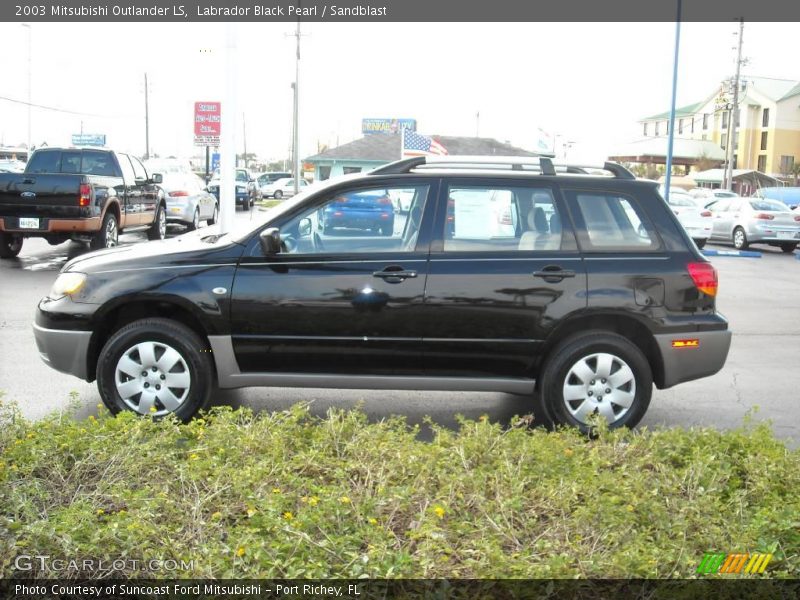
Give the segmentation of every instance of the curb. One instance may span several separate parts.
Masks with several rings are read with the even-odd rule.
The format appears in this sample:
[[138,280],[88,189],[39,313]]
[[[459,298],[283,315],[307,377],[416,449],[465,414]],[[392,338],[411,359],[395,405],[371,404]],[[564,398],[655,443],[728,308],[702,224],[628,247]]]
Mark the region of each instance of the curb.
[[719,256],[734,257],[757,258],[762,258],[762,253],[760,252],[743,250],[703,250],[702,254],[706,256]]

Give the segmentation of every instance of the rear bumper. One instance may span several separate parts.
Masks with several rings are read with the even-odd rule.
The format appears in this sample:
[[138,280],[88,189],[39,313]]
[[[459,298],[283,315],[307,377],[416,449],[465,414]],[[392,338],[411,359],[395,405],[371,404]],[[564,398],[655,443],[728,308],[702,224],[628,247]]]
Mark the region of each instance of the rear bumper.
[[0,219],[0,232],[5,232],[19,234],[30,237],[37,236],[43,236],[49,233],[91,233],[99,231],[103,222],[100,217],[93,217],[77,219],[60,219],[40,217],[40,229],[27,229],[18,227],[18,217],[4,217]]
[[[732,333],[727,329],[723,330],[670,334],[658,334],[654,337],[661,355],[664,375],[662,384],[659,388],[668,388],[680,383],[710,376],[721,370],[725,363],[730,348]],[[680,347],[673,347],[673,342],[677,340],[696,340],[696,346]]]
[[33,326],[35,340],[40,356],[45,363],[56,370],[65,373],[87,380],[87,358],[89,345],[92,332],[48,329],[35,324]]

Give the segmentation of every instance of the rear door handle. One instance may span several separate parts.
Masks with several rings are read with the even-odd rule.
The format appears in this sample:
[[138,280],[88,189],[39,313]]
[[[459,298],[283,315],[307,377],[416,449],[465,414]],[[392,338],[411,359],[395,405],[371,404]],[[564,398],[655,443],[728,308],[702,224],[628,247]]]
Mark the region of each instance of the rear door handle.
[[418,274],[417,271],[410,270],[406,270],[399,266],[390,266],[382,270],[373,272],[373,277],[381,278],[390,283],[399,283],[403,281],[407,278],[416,278]]
[[541,270],[533,272],[533,276],[542,278],[548,281],[559,281],[565,278],[572,278],[576,276],[576,272],[571,270],[565,270],[557,265],[548,265]]

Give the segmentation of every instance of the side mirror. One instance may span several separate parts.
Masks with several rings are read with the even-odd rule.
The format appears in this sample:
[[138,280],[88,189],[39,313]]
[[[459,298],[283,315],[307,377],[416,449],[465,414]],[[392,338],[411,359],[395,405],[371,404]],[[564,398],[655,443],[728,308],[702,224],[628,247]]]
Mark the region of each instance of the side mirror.
[[310,218],[305,218],[300,221],[298,226],[298,230],[299,236],[304,237],[310,235],[312,231],[312,224]]
[[153,173],[151,178],[152,182],[156,184],[160,184],[163,182],[163,178],[162,174],[158,173]]
[[279,254],[281,249],[281,245],[280,230],[275,227],[271,227],[262,231],[259,236],[260,244],[263,251],[266,255]]

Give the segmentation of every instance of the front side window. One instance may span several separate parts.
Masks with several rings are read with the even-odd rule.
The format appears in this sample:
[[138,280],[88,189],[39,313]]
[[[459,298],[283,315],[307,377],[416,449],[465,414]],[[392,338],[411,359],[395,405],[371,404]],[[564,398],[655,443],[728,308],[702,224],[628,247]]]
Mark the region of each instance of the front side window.
[[[291,254],[368,254],[384,252],[411,252],[415,249],[429,187],[425,185],[407,185],[396,187],[374,187],[334,193],[323,203],[303,211],[281,227],[281,236],[285,247],[284,252]],[[411,198],[409,210],[406,214],[395,213],[394,207],[399,197]]]
[[587,250],[602,251],[656,250],[659,245],[654,228],[638,204],[631,199],[614,193],[600,193],[576,191],[567,193],[576,206],[583,223],[583,231],[579,231],[579,238]]

